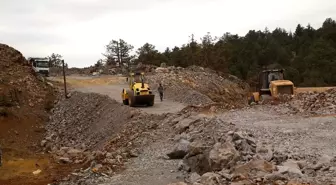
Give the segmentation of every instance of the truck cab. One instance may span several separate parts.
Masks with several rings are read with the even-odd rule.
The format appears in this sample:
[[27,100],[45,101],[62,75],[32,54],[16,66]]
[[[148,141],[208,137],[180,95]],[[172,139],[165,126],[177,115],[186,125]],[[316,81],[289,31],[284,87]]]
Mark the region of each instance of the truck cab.
[[33,69],[36,73],[39,73],[44,75],[48,77],[49,75],[49,70],[50,60],[47,58],[39,58],[31,57],[29,58],[28,59],[28,60]]

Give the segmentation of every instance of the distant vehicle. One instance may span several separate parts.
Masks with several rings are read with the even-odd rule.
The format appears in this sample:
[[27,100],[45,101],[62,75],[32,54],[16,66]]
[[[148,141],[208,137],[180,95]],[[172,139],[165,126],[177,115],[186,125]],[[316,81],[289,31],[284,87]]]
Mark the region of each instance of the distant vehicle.
[[44,75],[48,77],[49,75],[49,70],[50,60],[47,58],[43,58],[31,57],[29,58],[28,59],[28,60],[33,69],[36,73],[39,73]]

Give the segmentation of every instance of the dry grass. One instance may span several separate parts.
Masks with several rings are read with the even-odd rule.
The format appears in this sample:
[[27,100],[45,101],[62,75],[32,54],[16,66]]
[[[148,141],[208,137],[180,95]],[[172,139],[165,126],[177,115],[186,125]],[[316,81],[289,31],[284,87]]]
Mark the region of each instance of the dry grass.
[[[91,77],[85,78],[70,77],[72,76],[66,78],[66,80],[67,84],[73,87],[82,87],[100,85],[110,85],[117,84],[121,82],[125,82],[126,80],[126,78],[124,77],[110,76],[103,76],[95,78],[96,77],[90,78]],[[52,80],[54,81],[63,83],[63,77],[56,77]]]

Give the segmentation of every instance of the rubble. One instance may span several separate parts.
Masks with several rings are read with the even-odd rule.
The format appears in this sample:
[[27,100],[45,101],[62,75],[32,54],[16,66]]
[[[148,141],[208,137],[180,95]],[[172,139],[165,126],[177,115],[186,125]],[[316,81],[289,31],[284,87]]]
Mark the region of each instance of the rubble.
[[327,90],[324,92],[316,93],[312,92],[302,93],[297,94],[293,101],[291,105],[299,110],[299,112],[307,113],[312,114],[336,114],[336,88],[332,88],[332,89]]
[[[287,184],[291,180],[295,180],[301,183],[307,182],[319,184],[324,183],[331,182],[334,171],[334,162],[334,158],[326,155],[321,155],[321,157],[312,157],[310,153],[303,153],[299,156],[293,151],[289,151],[285,152],[279,145],[276,149],[262,141],[266,139],[271,143],[275,141],[269,140],[263,131],[257,134],[251,134],[248,130],[252,131],[254,130],[238,128],[235,124],[223,121],[221,118],[214,116],[210,118],[191,115],[188,117],[182,116],[175,119],[173,124],[177,125],[185,120],[192,123],[181,133],[177,131],[177,138],[183,138],[190,142],[188,148],[187,153],[184,157],[183,162],[176,168],[189,174],[186,179],[186,183],[202,185],[223,184],[245,184],[268,183]],[[287,130],[280,133],[289,135],[294,131]],[[274,137],[284,138],[278,135]]]
[[261,102],[264,106],[268,106],[268,104],[271,104],[270,108],[282,113],[289,115],[301,115],[305,116],[318,115],[331,115],[336,114],[336,88],[331,88],[322,92],[313,92],[309,91],[305,92],[301,92],[292,96],[285,95],[281,95],[278,99],[266,102]]
[[182,139],[181,139],[173,151],[167,154],[167,156],[171,159],[183,159],[186,154],[187,156],[188,151],[188,147],[190,143],[189,141]]
[[122,105],[122,104],[111,99],[107,96],[91,93],[72,92],[71,97],[60,101],[52,110],[53,113],[46,126],[47,131],[44,139],[41,143],[47,152],[51,152],[61,163],[81,164],[86,165],[95,162],[99,162],[102,166],[94,169],[105,171],[109,169],[117,170],[122,168],[123,164],[129,159],[138,156],[137,147],[142,146],[146,144],[143,140],[142,134],[146,135],[146,131],[156,129],[158,122],[162,121],[168,115],[150,115],[141,112],[137,109]]
[[47,131],[46,138],[50,138],[49,143],[58,148],[66,146],[84,150],[89,149],[103,144],[108,140],[106,139],[121,131],[125,123],[130,120],[140,112],[136,109],[133,109],[122,105],[106,96],[95,94],[94,93],[88,94],[78,92],[74,92],[70,98],[63,101],[56,105],[54,109],[52,110],[53,114],[46,126]]

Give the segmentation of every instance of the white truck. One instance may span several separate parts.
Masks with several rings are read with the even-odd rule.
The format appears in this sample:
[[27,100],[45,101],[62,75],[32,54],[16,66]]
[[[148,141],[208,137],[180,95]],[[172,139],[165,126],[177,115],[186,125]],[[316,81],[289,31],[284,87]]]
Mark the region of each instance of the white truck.
[[44,75],[48,77],[49,75],[49,70],[50,62],[49,58],[43,58],[31,57],[29,58],[28,59],[28,60],[33,69],[36,73],[39,73]]

